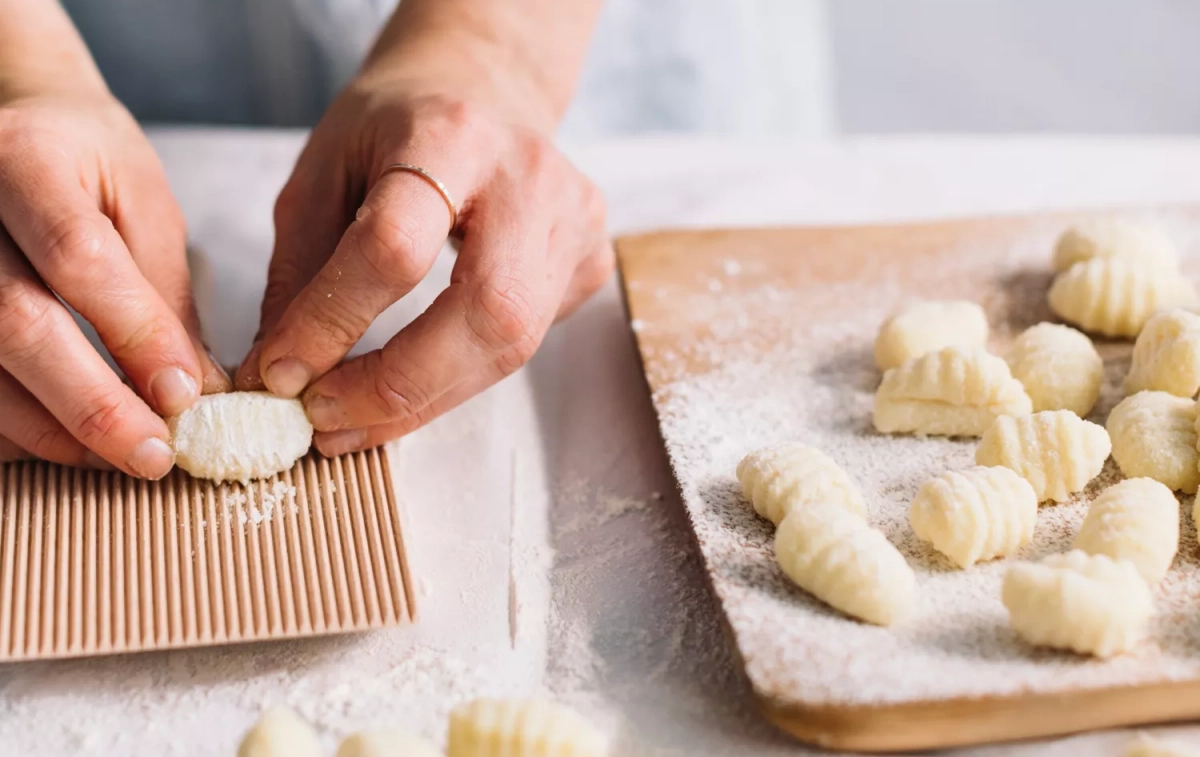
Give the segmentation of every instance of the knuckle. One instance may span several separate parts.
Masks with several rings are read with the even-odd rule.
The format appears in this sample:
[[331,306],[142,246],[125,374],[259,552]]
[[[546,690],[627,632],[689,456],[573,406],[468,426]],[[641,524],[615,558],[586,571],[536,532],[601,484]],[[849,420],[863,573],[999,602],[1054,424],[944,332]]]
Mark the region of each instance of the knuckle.
[[523,358],[522,363],[528,360],[537,347],[536,333],[538,318],[531,293],[526,285],[516,280],[488,281],[477,288],[474,300],[475,307],[467,312],[475,314],[468,318],[472,330],[481,343],[490,349]]
[[320,342],[341,345],[354,345],[370,325],[371,319],[355,311],[343,297],[336,295],[332,297],[318,297],[315,301],[316,306],[305,314],[304,319],[312,329],[324,337]]
[[71,216],[54,223],[44,234],[32,252],[35,262],[45,278],[56,285],[83,280],[105,262],[108,241],[114,229],[111,222],[105,215],[91,216]]
[[52,302],[51,298],[37,291],[26,281],[18,279],[0,281],[0,349],[9,353],[18,351],[24,345],[41,342],[40,335],[44,334],[45,325],[49,319],[49,312]]
[[375,390],[374,395],[381,408],[388,418],[399,418],[412,417],[428,406],[431,400],[431,393],[411,365],[396,365],[386,366],[381,361],[377,370],[374,371],[375,379]]
[[22,436],[23,444],[27,450],[38,457],[45,459],[56,458],[63,448],[71,445],[73,440],[62,427],[55,424],[48,424],[40,428],[35,429]]
[[302,193],[299,184],[292,178],[284,186],[277,197],[273,207],[273,218],[276,228],[286,227],[293,222],[300,210],[302,203]]
[[172,339],[168,329],[149,316],[138,321],[133,327],[106,345],[113,357],[120,362],[137,354],[145,354],[153,356],[164,355],[170,352]]
[[374,213],[356,226],[355,243],[359,256],[377,279],[396,288],[411,289],[423,279],[424,271],[417,242],[418,233],[412,224],[416,222],[400,223],[388,219],[385,213]]
[[70,415],[70,426],[79,440],[89,447],[95,448],[109,438],[118,428],[127,415],[125,403],[113,393],[95,398],[88,402],[80,403],[79,408]]
[[602,229],[606,227],[607,205],[603,193],[593,184],[589,181],[585,181],[583,185],[583,202],[586,217],[592,227]]

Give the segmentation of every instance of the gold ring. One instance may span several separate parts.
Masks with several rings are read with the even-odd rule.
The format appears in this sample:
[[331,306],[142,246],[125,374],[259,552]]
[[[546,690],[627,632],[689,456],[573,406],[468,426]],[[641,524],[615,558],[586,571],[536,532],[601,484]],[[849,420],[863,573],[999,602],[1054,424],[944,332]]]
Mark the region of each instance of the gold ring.
[[442,182],[423,169],[415,165],[404,163],[396,163],[386,167],[380,174],[377,180],[378,181],[391,172],[407,172],[418,176],[424,180],[439,193],[447,205],[451,217],[450,232],[456,228],[458,211],[449,191]]

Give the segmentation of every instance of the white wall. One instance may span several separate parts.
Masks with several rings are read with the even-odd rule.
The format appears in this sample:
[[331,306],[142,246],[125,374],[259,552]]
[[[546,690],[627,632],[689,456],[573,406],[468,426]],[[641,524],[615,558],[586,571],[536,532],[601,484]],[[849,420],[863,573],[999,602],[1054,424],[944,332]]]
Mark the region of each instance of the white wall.
[[1195,133],[1200,129],[1200,3],[1181,0],[976,0],[831,0],[828,5],[832,36],[838,123],[849,132],[941,131],[1053,131],[1119,133]]

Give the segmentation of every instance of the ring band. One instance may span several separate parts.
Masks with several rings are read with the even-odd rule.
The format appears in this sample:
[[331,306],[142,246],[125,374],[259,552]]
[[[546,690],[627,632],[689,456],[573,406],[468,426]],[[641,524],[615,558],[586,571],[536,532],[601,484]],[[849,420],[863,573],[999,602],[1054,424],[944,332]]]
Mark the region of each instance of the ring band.
[[426,171],[418,166],[405,163],[395,163],[384,168],[377,179],[377,182],[391,172],[405,172],[413,174],[423,179],[439,193],[445,202],[450,213],[451,220],[450,231],[454,230],[457,226],[458,211],[450,193],[443,183]]

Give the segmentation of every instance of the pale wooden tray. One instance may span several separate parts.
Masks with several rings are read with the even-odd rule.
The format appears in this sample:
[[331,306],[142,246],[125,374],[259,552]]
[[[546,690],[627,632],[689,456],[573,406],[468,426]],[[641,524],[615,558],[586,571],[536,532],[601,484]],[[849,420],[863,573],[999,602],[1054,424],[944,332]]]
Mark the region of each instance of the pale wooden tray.
[[159,482],[138,481],[121,474],[79,470],[38,462],[0,465],[0,661],[55,658],[219,644],[356,631],[413,620],[415,607],[400,514],[393,492],[386,454],[382,448],[331,459],[312,453],[286,473],[248,485],[203,483],[177,470]]
[[[666,443],[713,587],[754,691],[769,718],[800,739],[832,748],[881,752],[945,747],[1070,733],[1084,730],[1200,717],[1200,570],[1190,496],[1182,503],[1180,556],[1156,598],[1159,610],[1149,642],[1135,653],[1105,663],[1027,647],[1009,630],[998,594],[1005,562],[987,563],[971,572],[955,571],[914,538],[906,521],[907,506],[921,481],[950,467],[971,465],[973,441],[880,437],[870,426],[871,396],[879,379],[870,351],[879,321],[908,297],[967,298],[983,303],[993,327],[993,349],[999,351],[1020,329],[1052,317],[1045,305],[1051,245],[1068,216],[976,220],[880,227],[665,232],[619,239],[617,247],[630,315]],[[788,439],[823,447],[861,483],[873,520],[903,552],[918,574],[919,617],[895,629],[874,628],[839,616],[790,584],[773,562],[772,530],[741,498],[733,473],[738,458],[754,447]],[[1067,548],[1092,496],[1121,476],[1111,462],[1099,479],[1076,502],[1041,508],[1036,540],[1020,557],[1033,558]],[[1103,423],[1120,393],[1131,345],[1102,342],[1108,385],[1091,419]],[[1187,272],[1196,280],[1197,215],[1175,210],[1157,215],[1188,253]]]

